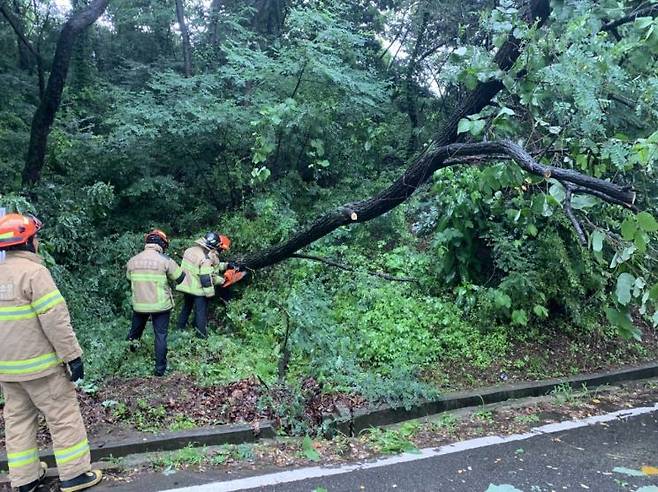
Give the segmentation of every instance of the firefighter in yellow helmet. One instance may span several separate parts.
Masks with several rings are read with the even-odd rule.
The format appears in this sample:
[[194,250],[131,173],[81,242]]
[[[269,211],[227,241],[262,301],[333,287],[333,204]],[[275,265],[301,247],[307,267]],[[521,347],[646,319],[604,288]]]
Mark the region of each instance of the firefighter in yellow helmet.
[[[152,321],[155,338],[155,357],[156,361],[154,375],[159,376],[164,376],[167,365],[167,335],[171,311],[174,307],[173,296],[167,280],[180,284],[185,278],[185,274],[175,261],[164,254],[169,246],[169,240],[163,231],[155,229],[145,235],[145,250],[130,259],[127,265],[127,277],[131,281],[133,314],[131,328],[127,338],[131,341],[137,340],[141,337],[149,317]],[[134,350],[134,344],[130,348]]]
[[38,412],[44,413],[52,439],[62,492],[71,492],[89,488],[100,482],[103,476],[99,470],[91,470],[89,445],[73,382],[84,377],[81,348],[73,331],[67,306],[50,273],[38,255],[38,240],[36,236],[42,225],[35,217],[16,214],[0,216],[0,383],[5,400],[4,412],[6,444],[11,484],[21,492],[36,491],[45,475],[45,464],[40,463],[37,446]]
[[184,294],[184,304],[179,317],[177,329],[182,330],[186,327],[190,314],[194,309],[194,323],[197,337],[207,338],[207,323],[209,299],[215,295],[215,286],[221,286],[224,282],[224,277],[220,274],[227,270],[229,264],[225,262],[220,262],[218,254],[221,251],[227,251],[230,247],[230,238],[213,232],[208,232],[204,237],[195,241],[195,245],[187,249],[184,253],[183,260],[181,265],[186,275],[184,281],[175,288]]

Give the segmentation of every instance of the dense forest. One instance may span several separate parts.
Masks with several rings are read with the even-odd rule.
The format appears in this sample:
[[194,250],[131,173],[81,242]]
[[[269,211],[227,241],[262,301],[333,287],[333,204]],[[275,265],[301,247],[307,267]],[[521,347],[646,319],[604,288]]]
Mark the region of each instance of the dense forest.
[[146,377],[152,372],[152,342],[131,355],[125,340],[132,314],[124,264],[143,247],[144,232],[156,226],[174,238],[169,254],[179,262],[184,249],[208,229],[228,235],[234,244],[226,257],[248,267],[250,279],[231,288],[231,300],[213,300],[210,338],[202,342],[188,332],[170,332],[170,369],[208,387],[252,378],[267,389],[262,401],[272,403],[283,386],[290,398],[276,410],[294,416],[309,377],[326,393],[356,394],[368,401],[408,401],[449,388],[565,374],[654,358],[658,352],[658,235],[658,1],[621,0],[367,0],[0,0],[0,202],[9,209],[35,213],[44,221],[43,252],[69,304],[88,369],[84,390],[94,393],[110,378]]

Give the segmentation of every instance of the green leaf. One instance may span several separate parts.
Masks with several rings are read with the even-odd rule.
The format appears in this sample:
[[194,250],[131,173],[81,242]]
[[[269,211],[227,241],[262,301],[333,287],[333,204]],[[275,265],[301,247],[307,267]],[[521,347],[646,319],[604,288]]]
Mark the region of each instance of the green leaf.
[[528,322],[528,319],[527,314],[525,310],[521,309],[522,310],[514,310],[512,313],[511,320],[512,318],[512,324],[517,325],[523,326],[527,326]]
[[640,17],[636,18],[635,23],[636,27],[640,29],[645,29],[649,27],[653,24],[653,18],[648,16],[644,16],[646,17]]
[[545,307],[541,305],[535,305],[533,308],[533,313],[538,317],[544,319],[548,318],[549,312],[546,307]]
[[581,210],[587,208],[591,208],[597,204],[597,199],[590,195],[574,195],[571,201],[573,209]]
[[631,301],[631,293],[633,286],[635,282],[635,278],[633,275],[624,272],[618,277],[617,281],[616,292],[616,296],[619,303],[625,306]]
[[651,287],[651,288],[649,292],[649,297],[654,301],[658,301],[658,282]]
[[470,129],[470,133],[474,136],[476,136],[480,134],[484,128],[486,124],[486,120],[475,120],[474,122],[473,120]]
[[469,119],[463,118],[459,121],[458,126],[457,134],[458,133],[459,134],[469,132],[471,128],[472,124],[472,123]]
[[654,217],[649,213],[645,211],[638,214],[636,218],[638,223],[639,227],[646,232],[654,232],[658,231],[658,223]]
[[620,335],[626,338],[632,338],[641,342],[641,330],[634,326],[630,314],[626,311],[622,311],[611,308],[606,308],[606,315],[610,323],[618,329]]
[[499,290],[496,290],[494,294],[494,302],[497,307],[502,308],[511,308],[511,297]]
[[601,230],[597,229],[592,233],[591,240],[592,238],[592,248],[594,252],[601,252],[603,248],[603,241],[605,237],[605,235]]
[[637,226],[636,222],[634,218],[629,217],[622,223],[621,228],[622,236],[624,240],[629,241],[633,240],[634,237],[637,230]]
[[312,439],[308,436],[305,436],[302,443],[302,448],[304,456],[308,459],[312,461],[319,461],[321,457],[317,450],[314,448]]
[[566,196],[566,190],[562,184],[555,180],[550,180],[552,184],[549,189],[549,193],[558,203],[562,203]]
[[636,234],[636,235],[633,242],[639,252],[643,254],[646,253],[647,247],[648,237],[643,233],[639,233],[641,234]]
[[536,237],[538,233],[538,228],[533,224],[529,224],[526,229],[528,234],[531,236]]

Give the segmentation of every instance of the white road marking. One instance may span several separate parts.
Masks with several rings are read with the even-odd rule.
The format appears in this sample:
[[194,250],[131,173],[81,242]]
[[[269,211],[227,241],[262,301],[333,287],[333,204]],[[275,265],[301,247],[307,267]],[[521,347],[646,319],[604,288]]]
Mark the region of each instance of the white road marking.
[[392,465],[420,460],[500,444],[524,440],[544,434],[550,434],[646,414],[658,411],[658,402],[652,407],[643,407],[624,410],[574,421],[566,421],[534,428],[530,432],[502,437],[498,436],[483,437],[455,443],[436,448],[425,448],[416,453],[407,453],[370,462],[332,467],[326,466],[310,467],[264,475],[169,490],[168,492],[231,492],[300,481],[313,478],[318,478],[343,474],[361,470],[373,469]]

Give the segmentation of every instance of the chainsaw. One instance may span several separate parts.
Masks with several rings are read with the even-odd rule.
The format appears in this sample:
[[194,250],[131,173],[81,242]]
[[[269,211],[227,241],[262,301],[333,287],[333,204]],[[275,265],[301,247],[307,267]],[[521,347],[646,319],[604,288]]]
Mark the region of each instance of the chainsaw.
[[221,287],[223,288],[227,288],[232,285],[242,280],[247,276],[248,272],[243,271],[239,266],[235,268],[231,268],[227,269],[224,273],[224,281]]

